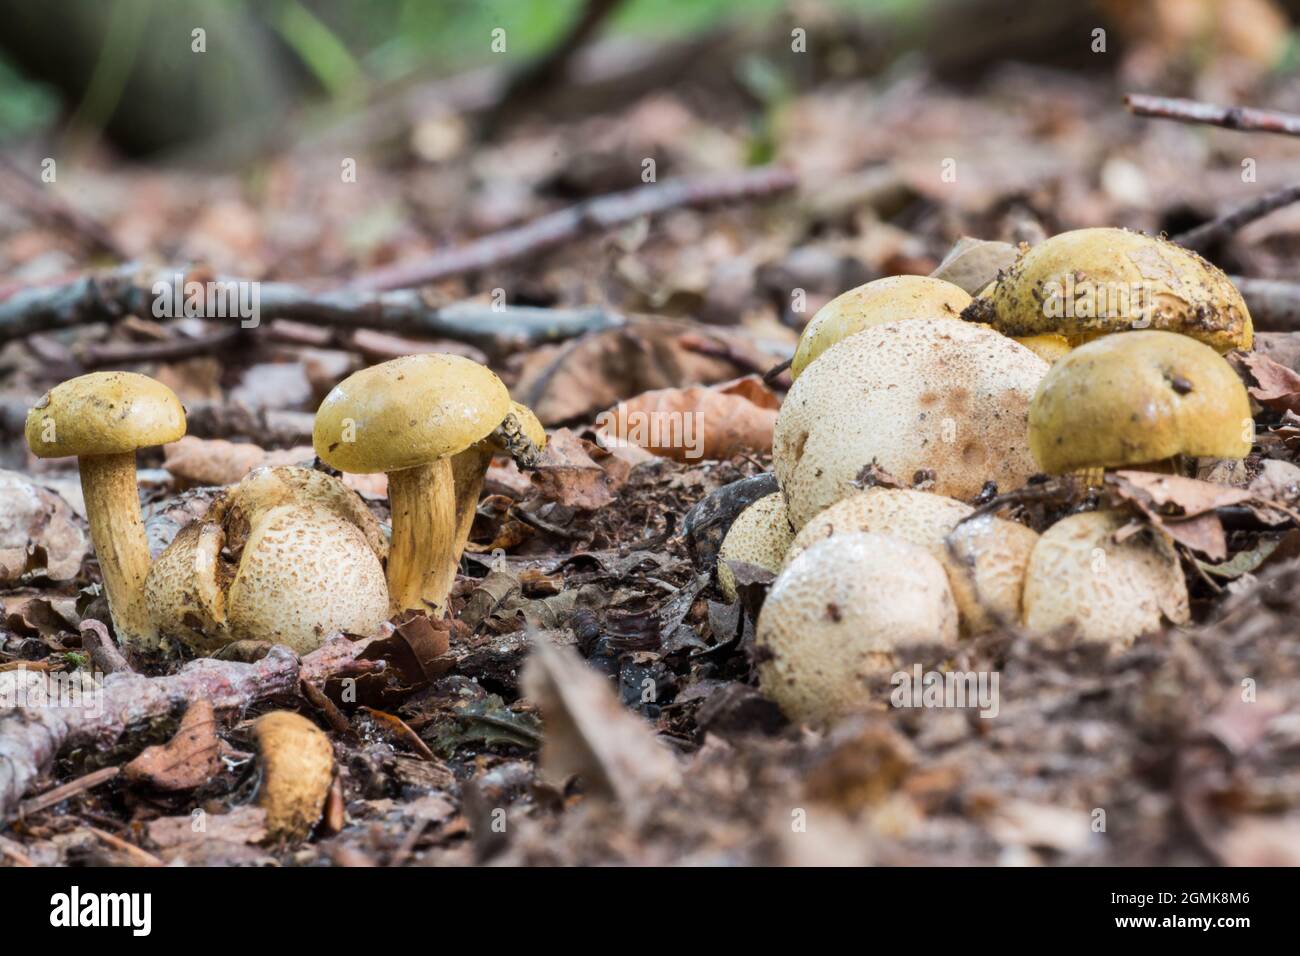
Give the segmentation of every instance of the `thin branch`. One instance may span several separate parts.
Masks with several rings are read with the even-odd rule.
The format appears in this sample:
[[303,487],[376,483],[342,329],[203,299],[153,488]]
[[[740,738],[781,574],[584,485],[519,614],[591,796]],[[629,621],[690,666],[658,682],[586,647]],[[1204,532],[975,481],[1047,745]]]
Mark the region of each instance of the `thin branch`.
[[371,291],[417,287],[526,258],[593,233],[604,232],[636,220],[680,208],[693,208],[766,197],[789,191],[797,185],[797,177],[787,169],[769,166],[733,173],[667,181],[590,199],[541,217],[516,228],[504,230],[454,248],[443,250],[417,262],[402,263],[356,276],[346,288]]
[[1175,237],[1174,241],[1188,248],[1203,250],[1233,234],[1248,224],[1264,217],[1276,210],[1300,200],[1300,185],[1294,185],[1268,194]]
[[1181,122],[1212,125],[1234,130],[1273,133],[1300,137],[1300,116],[1276,111],[1234,106],[1229,107],[1186,99],[1155,96],[1143,94],[1127,94],[1124,99],[1125,106],[1135,115],[1169,119]]
[[[561,309],[493,305],[469,300],[443,306],[431,305],[418,291],[409,289],[382,293],[349,290],[317,291],[284,282],[256,282],[256,316],[226,318],[232,323],[250,322],[250,328],[277,318],[347,329],[368,328],[425,337],[441,337],[469,343],[490,352],[563,340],[578,334],[621,324],[623,317],[599,308]],[[244,288],[254,284],[230,277],[215,277],[197,270],[188,274],[177,268],[143,270],[136,266],[127,266],[105,272],[87,275],[66,284],[22,289],[0,302],[0,344],[31,334],[114,320],[128,315],[151,316],[156,298],[155,288],[163,284],[168,289],[194,282],[205,283],[205,287]],[[251,289],[246,302],[253,303]]]
[[1270,331],[1287,332],[1300,330],[1300,283],[1291,281],[1230,276],[1231,280],[1242,294],[1250,311],[1255,328],[1260,331]]

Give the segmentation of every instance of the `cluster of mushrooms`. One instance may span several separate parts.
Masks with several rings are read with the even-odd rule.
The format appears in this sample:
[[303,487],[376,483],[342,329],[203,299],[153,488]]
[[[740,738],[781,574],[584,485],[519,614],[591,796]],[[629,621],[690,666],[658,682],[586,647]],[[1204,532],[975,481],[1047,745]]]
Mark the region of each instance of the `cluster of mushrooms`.
[[507,452],[523,465],[533,464],[546,432],[529,409],[512,401],[504,384],[488,368],[456,355],[426,354],[400,358],[356,372],[333,389],[318,408],[312,439],[318,458],[343,473],[387,473],[392,532],[388,535],[357,494],[327,472],[301,467],[260,468],[217,496],[204,516],[184,527],[156,560],[151,560],[137,491],[135,453],[139,449],[178,440],[187,430],[183,406],[171,389],[145,375],[123,372],[90,373],[55,386],[29,411],[25,432],[30,449],[40,458],[77,456],[90,529],[115,630],[123,642],[146,651],[164,648],[174,639],[202,655],[239,640],[283,643],[301,654],[317,648],[331,633],[372,634],[384,620],[410,610],[439,613],[445,607],[471,528],[484,477],[494,453]]
[[[1177,470],[1193,459],[1241,459],[1251,451],[1252,419],[1248,393],[1223,354],[1252,347],[1252,322],[1241,295],[1219,269],[1171,242],[1118,229],[1068,231],[1021,252],[1015,264],[975,296],[941,279],[905,275],[877,280],[838,296],[817,313],[803,333],[791,366],[794,382],[775,423],[773,465],[780,491],[755,502],[737,517],[719,551],[718,583],[729,599],[737,594],[731,561],[776,573],[756,622],[760,686],[793,719],[827,719],[863,707],[866,683],[900,667],[899,648],[911,645],[943,646],[1002,625],[1040,634],[1058,631],[1121,649],[1166,622],[1185,623],[1189,617],[1187,587],[1175,548],[1159,531],[1148,527],[1135,533],[1125,512],[1098,510],[1071,513],[1042,532],[970,505],[991,480],[1002,492],[1022,488],[1034,475],[1071,475],[1095,485],[1107,469]],[[1145,307],[1140,316],[1048,302],[1061,289],[1096,291],[1140,287]],[[896,486],[861,480],[872,469],[896,478]]]

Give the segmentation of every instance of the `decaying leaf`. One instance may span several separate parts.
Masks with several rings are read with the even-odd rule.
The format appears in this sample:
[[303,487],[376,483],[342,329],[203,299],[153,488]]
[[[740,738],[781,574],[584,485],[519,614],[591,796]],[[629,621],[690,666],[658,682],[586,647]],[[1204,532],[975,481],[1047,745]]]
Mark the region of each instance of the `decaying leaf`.
[[309,446],[300,446],[288,449],[268,451],[254,444],[233,442],[222,439],[205,439],[188,435],[164,447],[164,467],[180,482],[191,485],[232,485],[257,467],[309,463],[315,458],[314,450]]
[[962,236],[930,275],[958,286],[971,295],[975,295],[996,278],[999,272],[1010,267],[1017,257],[1017,248],[1009,243],[978,239],[968,236]]
[[1227,556],[1226,536],[1215,509],[1250,501],[1255,497],[1247,490],[1179,476],[1124,470],[1106,474],[1106,487],[1123,502],[1130,504],[1148,520],[1181,544],[1204,555],[1212,561],[1219,561]]
[[124,768],[128,780],[164,791],[176,791],[192,789],[209,781],[220,770],[220,742],[216,734],[216,723],[212,703],[204,698],[195,701],[188,707],[174,736],[166,744],[148,747]]
[[532,473],[532,483],[545,498],[566,506],[586,510],[594,510],[609,504],[613,499],[614,493],[626,477],[626,466],[603,449],[578,437],[568,429],[561,428],[553,431]]
[[87,536],[80,521],[67,503],[57,493],[33,483],[15,472],[0,471],[0,586],[11,586],[26,574],[38,572],[55,581],[70,580],[78,574],[87,551]]
[[681,785],[681,772],[676,760],[641,719],[625,709],[606,681],[570,651],[559,649],[542,640],[535,640],[523,676],[524,693],[539,707],[545,727],[540,766],[541,773],[561,789],[570,777],[579,776],[589,792],[609,797],[634,817],[654,792]]
[[1256,384],[1248,387],[1249,394],[1262,405],[1276,411],[1300,412],[1300,374],[1259,352],[1248,352],[1232,356],[1235,362],[1246,369]]

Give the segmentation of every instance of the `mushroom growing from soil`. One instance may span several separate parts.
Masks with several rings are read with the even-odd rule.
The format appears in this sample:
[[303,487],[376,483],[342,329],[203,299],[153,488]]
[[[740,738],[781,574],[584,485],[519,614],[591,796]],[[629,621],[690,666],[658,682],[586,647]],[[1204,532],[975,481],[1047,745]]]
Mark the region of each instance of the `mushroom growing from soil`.
[[123,642],[148,650],[157,646],[157,637],[144,604],[144,583],[150,567],[150,554],[143,524],[137,483],[135,454],[138,449],[176,441],[186,433],[185,409],[169,387],[144,375],[126,372],[95,372],[66,381],[47,392],[28,413],[24,434],[31,452],[41,458],[77,456],[88,521],[115,630]]
[[1106,643],[1117,651],[1129,648],[1137,637],[1158,630],[1166,620],[1179,625],[1189,620],[1188,593],[1178,557],[1171,543],[1155,529],[1145,528],[1117,543],[1116,532],[1128,525],[1130,518],[1122,512],[1098,511],[1073,514],[1052,525],[1041,536],[1030,557],[1024,584],[1024,625],[1029,632],[1040,634],[1069,626],[1084,640]]
[[779,492],[760,498],[740,513],[730,527],[718,553],[717,578],[719,587],[728,602],[734,602],[738,597],[734,573],[727,564],[728,560],[748,563],[776,573],[781,569],[784,557],[794,535],[786,514],[784,498]]
[[971,301],[971,296],[958,286],[940,279],[914,275],[900,275],[875,280],[840,294],[821,308],[803,330],[790,367],[791,378],[796,380],[811,363],[830,347],[848,336],[876,325],[913,318],[959,318],[962,311]]
[[984,632],[1002,623],[1019,623],[1025,565],[1039,536],[1030,528],[992,515],[982,515],[967,521],[973,511],[971,506],[951,498],[908,489],[870,488],[845,498],[816,515],[796,534],[784,558],[787,565],[815,543],[846,534],[869,533],[886,535],[926,549],[945,567],[964,633]]
[[458,528],[453,458],[488,437],[504,421],[511,408],[508,392],[496,375],[482,365],[460,356],[436,353],[402,357],[356,372],[335,387],[322,402],[315,419],[313,442],[317,455],[326,463],[348,473],[387,473],[392,530],[387,576],[392,614],[410,609],[443,611],[456,574]]
[[479,498],[487,471],[493,456],[507,452],[519,465],[528,466],[535,464],[538,453],[545,446],[547,439],[545,428],[529,407],[512,401],[509,412],[487,437],[454,456],[452,462],[455,497],[456,525],[454,551],[455,561],[459,561],[470,535]]
[[760,612],[755,631],[760,689],[792,720],[826,720],[866,707],[866,688],[871,681],[900,668],[899,649],[909,645],[955,644],[958,631],[957,613],[942,565],[924,548],[881,535],[850,532],[817,543],[790,562],[773,583]]
[[1252,320],[1241,294],[1222,271],[1193,252],[1168,241],[1117,228],[1087,228],[1056,235],[1023,252],[987,295],[978,296],[962,314],[968,321],[989,324],[1008,336],[1028,336],[1049,333],[1064,334],[1072,346],[1108,333],[1148,328],[1180,333],[1203,341],[1219,352],[1250,348],[1253,340]]
[[210,653],[235,640],[256,640],[284,644],[301,654],[314,650],[332,633],[372,634],[388,615],[388,595],[382,565],[386,545],[382,529],[354,492],[329,475],[301,467],[259,468],[214,501],[206,515],[184,527],[151,567],[144,587],[148,608],[158,633],[180,641],[197,653]]
[[252,723],[252,732],[257,744],[261,777],[256,803],[265,811],[268,836],[274,840],[298,841],[306,838],[320,819],[333,778],[334,760],[332,745],[327,735],[308,719],[291,711],[271,711]]
[[934,492],[959,499],[972,500],[990,479],[1003,488],[1017,488],[1039,470],[1028,448],[1026,418],[1029,401],[1049,366],[1029,350],[988,328],[941,319],[915,319],[876,326],[848,337],[831,347],[796,380],[780,410],[774,430],[773,465],[795,529],[802,528],[816,513],[858,490],[852,482],[873,464],[903,482],[911,482],[920,472],[932,472]]
[[1158,465],[1162,469],[1176,456],[1241,459],[1251,451],[1252,418],[1247,391],[1232,367],[1210,347],[1184,335],[1158,331],[1138,331],[1103,337],[1080,346],[1054,365],[1043,379],[1029,407],[1029,445],[1041,469],[1053,475],[1091,469]]

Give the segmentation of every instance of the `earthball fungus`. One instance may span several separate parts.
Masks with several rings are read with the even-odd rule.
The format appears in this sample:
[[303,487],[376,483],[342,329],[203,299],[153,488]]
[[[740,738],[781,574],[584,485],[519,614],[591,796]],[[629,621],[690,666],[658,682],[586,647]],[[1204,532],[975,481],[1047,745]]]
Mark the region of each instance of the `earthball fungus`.
[[1030,400],[1049,365],[1023,346],[987,328],[940,319],[916,319],[876,326],[847,337],[826,351],[793,385],[779,413],[774,431],[773,468],[786,499],[792,525],[799,530],[818,512],[857,490],[853,482],[873,464],[906,483],[921,473],[932,474],[934,492],[969,501],[991,480],[1003,488],[1016,488],[1039,470],[1029,451],[1026,420]]
[[733,571],[728,565],[728,560],[749,563],[777,574],[780,569],[794,533],[787,518],[784,497],[778,492],[758,499],[738,515],[730,527],[718,553],[717,576],[719,587],[727,601],[734,602],[738,595]]
[[1148,330],[1107,336],[1082,345],[1054,364],[1041,382],[1029,408],[1029,447],[1042,470],[1055,475],[1083,469],[1148,466],[1179,456],[1239,459],[1251,452],[1252,418],[1247,390],[1228,362],[1210,347],[1184,335]]
[[488,437],[512,411],[506,386],[486,367],[460,356],[436,353],[402,357],[356,372],[337,385],[320,404],[315,421],[312,440],[319,458],[346,473],[387,473],[392,531],[387,577],[392,613],[410,609],[444,611],[457,566],[457,494],[452,459]]
[[1168,241],[1117,228],[1089,228],[1058,234],[1024,251],[988,294],[979,296],[962,314],[969,321],[989,324],[1006,335],[1027,336],[1059,332],[1074,346],[1098,335],[1146,328],[1180,333],[1204,342],[1219,352],[1250,348],[1253,340],[1252,318],[1240,293],[1224,272],[1192,251]]
[[818,542],[791,561],[772,584],[758,618],[755,637],[761,662],[758,666],[760,689],[793,720],[830,719],[865,707],[868,682],[901,667],[898,651],[908,645],[956,643],[958,631],[957,613],[942,565],[924,548],[881,535],[850,533]]
[[380,525],[351,490],[329,475],[301,467],[259,468],[213,502],[206,515],[184,527],[153,564],[145,583],[146,602],[157,633],[180,641],[197,653],[210,653],[236,640],[256,640],[284,644],[300,654],[316,649],[332,632],[371,634],[388,616],[388,595],[382,567],[386,542]]
[[803,330],[790,367],[791,380],[798,378],[809,364],[833,345],[850,335],[875,325],[913,318],[959,318],[962,311],[971,301],[970,295],[958,286],[937,278],[913,275],[902,275],[877,279],[840,294],[821,308]]
[[1137,637],[1158,630],[1166,620],[1180,625],[1189,619],[1188,594],[1178,557],[1170,541],[1149,526],[1117,541],[1117,533],[1129,523],[1128,515],[1111,510],[1073,514],[1055,523],[1042,534],[1029,558],[1024,585],[1024,625],[1029,632],[1040,634],[1071,626],[1081,639],[1104,643],[1118,650],[1129,648]]
[[150,554],[143,525],[136,476],[136,450],[178,440],[186,433],[185,411],[176,395],[164,384],[143,375],[127,372],[95,372],[66,381],[47,392],[27,414],[25,433],[28,446],[40,458],[77,456],[89,526],[114,627],[122,642],[145,648],[157,647],[157,636],[144,603],[144,585],[150,566]]
[[975,509],[961,501],[934,494],[907,489],[870,488],[851,495],[817,514],[795,536],[784,559],[787,565],[814,544],[844,534],[869,533],[886,535],[927,549],[945,568],[964,632],[975,633],[990,629],[997,624],[1019,622],[1025,565],[1039,535],[1021,524],[986,514],[970,518]]

